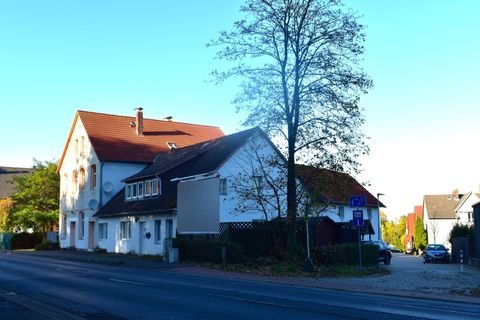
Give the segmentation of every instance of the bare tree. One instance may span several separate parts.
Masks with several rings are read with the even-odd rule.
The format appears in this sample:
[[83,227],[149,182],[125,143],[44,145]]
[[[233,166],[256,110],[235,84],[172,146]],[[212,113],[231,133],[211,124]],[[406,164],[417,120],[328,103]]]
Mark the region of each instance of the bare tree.
[[260,126],[281,146],[287,160],[287,227],[290,253],[294,253],[295,243],[297,199],[295,165],[297,161],[344,171],[357,168],[358,155],[369,152],[360,129],[364,121],[358,104],[360,95],[367,92],[372,83],[359,67],[359,57],[363,54],[364,29],[353,13],[343,10],[339,0],[247,0],[240,10],[246,17],[234,23],[233,31],[222,31],[218,39],[211,42],[210,46],[221,46],[216,57],[235,63],[230,70],[212,72],[218,82],[237,76],[242,78],[242,91],[234,101],[238,108],[250,111],[244,124]]

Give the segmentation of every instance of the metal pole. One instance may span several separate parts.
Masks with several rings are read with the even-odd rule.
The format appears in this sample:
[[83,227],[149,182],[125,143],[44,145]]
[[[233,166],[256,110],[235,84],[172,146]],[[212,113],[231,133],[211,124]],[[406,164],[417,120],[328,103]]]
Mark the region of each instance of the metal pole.
[[463,257],[463,250],[460,250],[460,272],[464,273],[462,272],[464,272]]
[[380,207],[379,197],[385,195],[382,193],[377,193],[377,201],[378,219],[378,239],[381,240],[382,240],[381,226],[381,222]]
[[361,270],[362,267],[362,259],[361,244],[360,227],[361,226],[357,225],[358,235],[358,239],[359,255],[359,266]]

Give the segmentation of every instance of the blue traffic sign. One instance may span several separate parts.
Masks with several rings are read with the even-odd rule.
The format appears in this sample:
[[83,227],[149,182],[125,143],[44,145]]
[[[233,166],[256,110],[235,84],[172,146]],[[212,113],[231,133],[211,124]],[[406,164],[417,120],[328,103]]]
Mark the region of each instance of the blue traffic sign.
[[354,210],[353,213],[353,224],[356,226],[362,226],[364,225],[363,212],[362,210]]
[[366,205],[366,197],[364,196],[351,196],[349,199],[349,203],[350,207],[365,207]]

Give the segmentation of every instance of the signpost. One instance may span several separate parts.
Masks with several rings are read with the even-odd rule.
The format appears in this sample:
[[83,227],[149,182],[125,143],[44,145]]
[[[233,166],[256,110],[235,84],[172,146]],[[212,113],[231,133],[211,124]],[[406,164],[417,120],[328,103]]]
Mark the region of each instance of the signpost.
[[359,208],[362,207],[366,207],[366,197],[364,196],[351,196],[349,199],[349,203],[350,207],[355,208],[358,210],[353,210],[353,225],[356,226],[358,234],[358,238],[359,258],[359,267],[362,268],[362,264],[361,241],[361,235],[360,230],[363,225],[364,225],[363,210],[358,209]]

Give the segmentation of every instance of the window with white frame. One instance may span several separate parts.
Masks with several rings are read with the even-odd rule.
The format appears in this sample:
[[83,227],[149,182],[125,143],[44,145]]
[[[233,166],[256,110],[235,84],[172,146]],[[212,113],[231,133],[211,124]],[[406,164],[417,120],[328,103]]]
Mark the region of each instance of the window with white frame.
[[74,144],[74,152],[75,156],[78,156],[78,143],[79,143],[78,139],[75,139]]
[[79,189],[80,191],[84,191],[85,181],[85,177],[86,177],[85,173],[85,169],[83,168],[80,169],[79,185]]
[[100,223],[98,224],[99,230],[98,228],[99,238],[100,240],[104,240],[108,238],[108,224],[106,223]]
[[67,195],[68,191],[68,175],[66,174],[64,174],[62,181],[62,196],[65,197]]
[[154,231],[154,239],[155,243],[161,243],[161,220],[155,220]]
[[144,192],[144,183],[142,182],[138,182],[138,196],[136,196],[140,199],[143,198]]
[[253,176],[253,180],[255,191],[256,189],[257,194],[261,194],[263,190],[263,177],[261,176]]
[[144,186],[144,195],[145,197],[149,197],[151,194],[151,180],[146,180]]
[[132,199],[136,199],[137,197],[137,183],[133,183],[131,184],[132,188]]
[[160,180],[158,179],[153,179],[152,182],[152,196],[161,194],[160,184]]
[[72,194],[75,194],[77,192],[78,184],[78,171],[74,171],[72,175]]
[[96,188],[97,178],[96,166],[94,163],[90,168],[90,190],[94,190]]
[[66,232],[67,222],[67,218],[65,213],[62,213],[60,216],[60,226],[61,230],[60,231],[60,235],[61,239],[66,239]]
[[132,186],[129,184],[127,184],[125,188],[126,188],[125,196],[127,200],[131,200],[132,196]]
[[223,178],[222,177],[219,181],[219,191],[220,195],[227,195],[227,179]]
[[120,239],[124,240],[131,239],[131,222],[129,221],[121,221],[120,224]]
[[373,220],[372,219],[372,208],[367,208],[367,216],[369,221]]
[[78,239],[82,240],[83,238],[84,240],[84,235],[85,227],[84,229],[85,220],[85,216],[84,212],[80,212],[79,215],[78,221],[79,225]]

